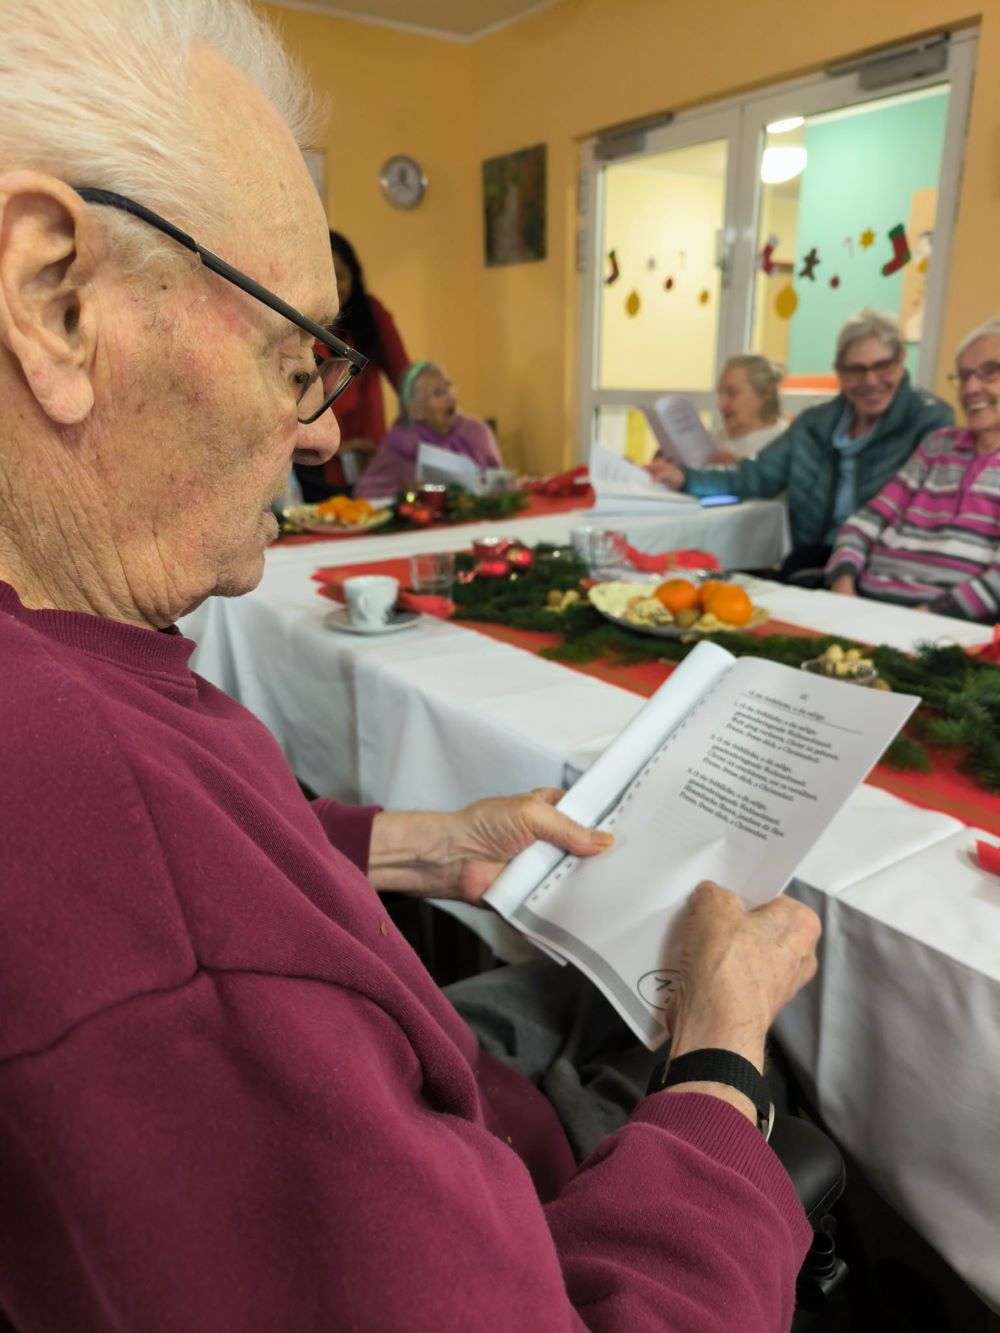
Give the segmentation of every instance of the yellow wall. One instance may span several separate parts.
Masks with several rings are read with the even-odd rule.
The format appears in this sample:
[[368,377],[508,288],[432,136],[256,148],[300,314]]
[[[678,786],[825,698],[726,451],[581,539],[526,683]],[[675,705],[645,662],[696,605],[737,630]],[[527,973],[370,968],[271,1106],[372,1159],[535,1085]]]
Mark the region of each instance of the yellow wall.
[[[612,165],[605,174],[604,196],[607,234],[614,237],[621,255],[632,257],[633,275],[601,288],[600,384],[606,388],[661,388],[668,378],[678,388],[703,391],[713,387],[720,276],[716,263],[716,235],[724,221],[724,157],[720,155],[718,175],[690,175],[671,169],[673,154],[658,157],[656,166],[624,163]],[[670,255],[678,291],[666,295],[662,289],[668,268],[641,268],[637,274],[633,266],[642,256]],[[681,325],[675,316],[675,301],[683,290],[690,311]],[[642,317],[630,316],[627,302],[633,294],[639,298]],[[707,292],[706,304],[695,303],[694,293]],[[678,267],[683,253],[683,271]]]
[[[316,146],[325,149],[329,223],[352,240],[365,271],[368,288],[392,311],[411,359],[439,359],[452,373],[466,408],[480,416],[473,326],[477,317],[470,289],[480,268],[479,161],[469,49],[459,44],[279,6],[262,6],[329,106],[325,135]],[[405,151],[422,163],[430,183],[424,202],[414,210],[399,210],[386,203],[378,187],[379,167],[389,156]]]
[[[1000,180],[995,151],[1000,132],[1000,6],[969,0],[810,1],[793,7],[787,0],[704,0],[694,7],[675,0],[563,0],[553,6],[467,46],[282,8],[269,10],[335,109],[328,146],[333,218],[358,244],[373,286],[398,314],[412,355],[434,354],[446,362],[459,383],[466,410],[499,419],[502,442],[518,461],[543,470],[571,461],[575,450],[578,279],[574,268],[574,214],[579,141],[606,126],[666,109],[680,109],[821,69],[832,61],[926,32],[981,21],[981,40],[952,259],[938,388],[942,390],[951,349],[965,330],[1000,310],[1000,269],[993,259],[1000,230]],[[537,142],[548,143],[548,257],[538,263],[486,270],[481,261],[480,160]],[[412,215],[394,213],[377,197],[377,165],[394,150],[422,157],[431,180],[427,202]]]

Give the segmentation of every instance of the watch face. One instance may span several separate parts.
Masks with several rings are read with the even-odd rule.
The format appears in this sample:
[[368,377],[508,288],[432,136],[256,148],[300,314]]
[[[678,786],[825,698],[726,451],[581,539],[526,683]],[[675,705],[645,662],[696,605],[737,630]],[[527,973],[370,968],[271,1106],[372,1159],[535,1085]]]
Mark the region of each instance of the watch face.
[[413,158],[403,155],[397,155],[387,160],[380,172],[380,186],[387,200],[398,208],[412,208],[419,204],[425,193],[427,182],[421,167]]

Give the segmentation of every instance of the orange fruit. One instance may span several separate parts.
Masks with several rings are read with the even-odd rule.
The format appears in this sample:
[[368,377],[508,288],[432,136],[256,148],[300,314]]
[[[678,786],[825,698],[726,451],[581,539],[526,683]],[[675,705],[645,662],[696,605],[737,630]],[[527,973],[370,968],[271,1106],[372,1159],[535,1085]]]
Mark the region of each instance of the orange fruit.
[[711,598],[718,589],[730,586],[722,580],[714,579],[709,579],[702,582],[700,586],[700,591],[702,603],[705,608],[709,609],[708,604]]
[[721,621],[736,626],[745,626],[750,620],[753,613],[753,606],[750,598],[742,588],[734,585],[723,585],[713,590],[706,601],[706,608]]
[[655,589],[654,596],[673,614],[683,611],[698,608],[700,601],[699,589],[692,583],[684,579],[671,579],[662,583]]

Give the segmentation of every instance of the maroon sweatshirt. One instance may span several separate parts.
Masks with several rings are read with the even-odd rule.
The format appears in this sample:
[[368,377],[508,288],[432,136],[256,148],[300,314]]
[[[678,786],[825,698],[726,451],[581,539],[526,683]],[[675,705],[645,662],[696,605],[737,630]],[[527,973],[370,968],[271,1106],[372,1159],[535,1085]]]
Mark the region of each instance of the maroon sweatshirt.
[[334,1330],[483,1331],[629,1330],[781,1330],[791,1322],[794,1279],[810,1234],[787,1177],[753,1125],[726,1104],[704,1095],[663,1093],[647,1099],[578,1171],[548,1103],[529,1084],[484,1055],[388,918],[363,873],[373,812],[304,801],[273,739],[249,713],[188,670],[189,641],[72,612],[26,612],[9,586],[0,583],[0,828],[0,1308],[21,1333],[330,1333]]

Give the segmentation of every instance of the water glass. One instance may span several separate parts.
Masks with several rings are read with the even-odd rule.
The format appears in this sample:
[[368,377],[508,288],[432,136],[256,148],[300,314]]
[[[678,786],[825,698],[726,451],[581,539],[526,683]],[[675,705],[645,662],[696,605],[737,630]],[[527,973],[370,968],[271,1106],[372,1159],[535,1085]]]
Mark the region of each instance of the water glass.
[[610,579],[622,569],[624,562],[622,551],[625,540],[623,534],[617,531],[590,527],[573,531],[572,536],[574,550],[586,565],[591,576],[600,579]]
[[448,597],[451,593],[455,576],[455,558],[453,552],[425,553],[413,555],[410,559],[410,585],[414,592]]

